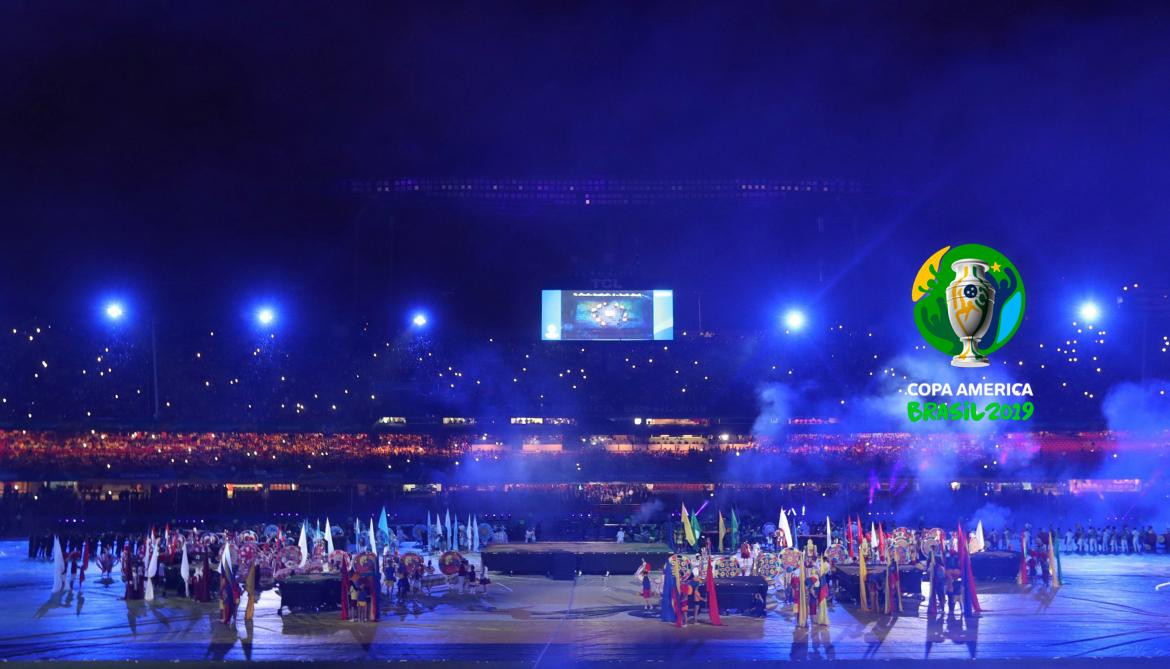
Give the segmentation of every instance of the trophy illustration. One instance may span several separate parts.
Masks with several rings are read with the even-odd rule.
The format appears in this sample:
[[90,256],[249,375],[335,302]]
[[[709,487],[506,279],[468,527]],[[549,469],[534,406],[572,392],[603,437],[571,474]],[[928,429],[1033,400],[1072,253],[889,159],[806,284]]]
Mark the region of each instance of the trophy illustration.
[[993,315],[995,292],[993,285],[985,276],[988,266],[984,261],[973,259],[961,259],[953,262],[951,266],[957,277],[947,286],[946,306],[950,324],[962,345],[960,353],[952,358],[951,365],[958,367],[983,367],[989,365],[988,357],[978,352],[977,344],[989,329]]

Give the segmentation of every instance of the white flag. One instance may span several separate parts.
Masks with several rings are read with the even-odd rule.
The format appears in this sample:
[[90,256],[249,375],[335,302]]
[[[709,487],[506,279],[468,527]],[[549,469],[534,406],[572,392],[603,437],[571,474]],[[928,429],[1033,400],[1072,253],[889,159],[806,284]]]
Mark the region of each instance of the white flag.
[[189,599],[189,590],[190,568],[185,540],[182,546],[182,552],[180,570],[180,576],[184,582],[185,592],[186,595]]
[[298,546],[301,553],[301,557],[299,567],[304,568],[308,558],[307,527],[306,521],[303,520],[298,542]]
[[56,593],[62,591],[65,586],[65,565],[63,553],[59,538],[55,534],[54,540],[52,556],[54,564],[54,575],[53,588],[52,592]]
[[783,531],[785,541],[787,542],[787,547],[796,547],[796,537],[792,534],[786,514],[782,509],[779,518],[779,524],[778,528]]
[[154,590],[153,577],[157,569],[158,550],[152,533],[151,538],[147,548],[147,564],[145,574],[145,581],[144,600],[150,601],[154,599]]

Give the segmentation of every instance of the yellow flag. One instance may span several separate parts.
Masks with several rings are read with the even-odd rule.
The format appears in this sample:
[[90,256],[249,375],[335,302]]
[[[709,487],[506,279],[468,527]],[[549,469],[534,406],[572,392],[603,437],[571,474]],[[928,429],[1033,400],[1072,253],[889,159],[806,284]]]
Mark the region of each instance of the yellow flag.
[[696,543],[696,538],[690,522],[690,518],[687,511],[684,502],[682,505],[681,513],[685,539],[689,545],[693,547]]
[[867,600],[867,571],[866,560],[863,554],[859,559],[859,571],[860,587],[859,602],[861,610],[869,610],[869,606]]
[[718,549],[721,554],[724,549],[724,537],[727,531],[725,526],[724,519],[720,511],[718,515]]

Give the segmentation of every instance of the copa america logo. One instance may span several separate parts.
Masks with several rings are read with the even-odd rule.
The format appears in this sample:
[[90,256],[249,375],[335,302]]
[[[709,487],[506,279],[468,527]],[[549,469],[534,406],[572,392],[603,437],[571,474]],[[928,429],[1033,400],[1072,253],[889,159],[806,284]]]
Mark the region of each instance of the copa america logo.
[[[1014,264],[1000,252],[978,243],[944,247],[930,256],[918,271],[912,290],[915,323],[923,338],[935,349],[952,356],[950,365],[966,368],[985,367],[990,364],[989,355],[1004,346],[1014,335],[1022,322],[1025,304],[1025,294],[1022,279]],[[994,333],[989,343],[984,341],[989,333]]]

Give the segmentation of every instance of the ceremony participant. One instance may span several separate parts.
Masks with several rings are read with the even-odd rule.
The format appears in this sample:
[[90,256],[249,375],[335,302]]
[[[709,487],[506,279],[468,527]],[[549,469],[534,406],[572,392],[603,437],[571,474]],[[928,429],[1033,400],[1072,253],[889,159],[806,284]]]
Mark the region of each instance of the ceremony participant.
[[748,576],[752,575],[753,571],[754,560],[751,547],[747,542],[742,542],[739,553],[735,558],[735,563],[737,566],[737,576]]
[[644,600],[644,610],[651,610],[652,582],[651,584],[650,573],[651,569],[649,563],[644,561],[641,570],[641,576],[642,596]]

